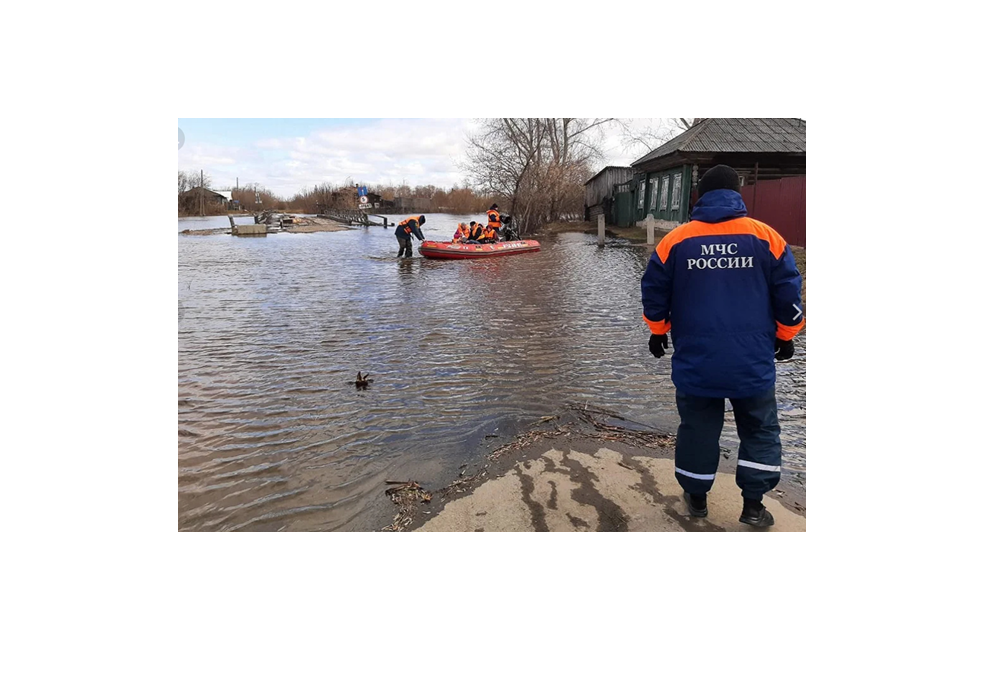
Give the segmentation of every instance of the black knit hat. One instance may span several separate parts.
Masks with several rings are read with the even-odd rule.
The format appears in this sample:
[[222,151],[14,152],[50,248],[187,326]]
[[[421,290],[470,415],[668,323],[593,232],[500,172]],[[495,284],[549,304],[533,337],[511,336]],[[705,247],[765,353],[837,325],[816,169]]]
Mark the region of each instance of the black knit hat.
[[699,181],[698,186],[698,193],[699,197],[710,191],[722,189],[729,189],[739,193],[740,191],[740,184],[739,177],[735,170],[728,166],[720,164],[706,171]]
[[420,225],[425,223],[426,220],[425,219],[424,215],[420,215],[418,219],[418,221]]
[[498,205],[494,203],[493,203],[490,208],[490,210],[498,210]]

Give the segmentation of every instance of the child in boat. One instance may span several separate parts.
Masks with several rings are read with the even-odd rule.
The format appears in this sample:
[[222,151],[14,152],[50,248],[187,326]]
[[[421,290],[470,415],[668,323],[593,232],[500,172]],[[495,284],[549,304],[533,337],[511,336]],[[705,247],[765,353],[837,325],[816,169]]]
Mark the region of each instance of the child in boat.
[[484,227],[479,223],[473,220],[470,224],[470,230],[468,240],[468,242],[475,242],[480,243],[484,237]]

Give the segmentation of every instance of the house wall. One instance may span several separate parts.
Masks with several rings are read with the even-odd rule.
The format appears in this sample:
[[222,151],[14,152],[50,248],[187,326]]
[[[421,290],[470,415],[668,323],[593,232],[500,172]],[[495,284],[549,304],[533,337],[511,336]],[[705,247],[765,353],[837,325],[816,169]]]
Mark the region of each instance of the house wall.
[[626,182],[632,178],[633,172],[630,168],[609,167],[605,169],[585,184],[585,206],[589,208],[601,204],[604,198],[613,198],[614,190],[614,185]]
[[596,222],[602,212],[605,216],[606,222],[610,225],[614,224],[615,212],[615,197],[616,185],[632,180],[633,171],[629,168],[610,167],[606,169],[585,184],[585,216],[588,221]]
[[[634,193],[635,205],[635,224],[640,224],[648,215],[652,214],[659,228],[670,228],[687,220],[691,188],[691,179],[692,167],[688,164],[665,170],[642,173],[636,176],[638,185]],[[640,188],[644,181],[645,186],[644,191]],[[639,198],[644,197],[644,204]]]

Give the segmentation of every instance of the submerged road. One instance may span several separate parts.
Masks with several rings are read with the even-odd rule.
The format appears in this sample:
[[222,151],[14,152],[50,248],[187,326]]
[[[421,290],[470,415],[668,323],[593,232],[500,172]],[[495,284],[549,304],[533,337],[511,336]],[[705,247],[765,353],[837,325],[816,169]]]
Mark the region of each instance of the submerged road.
[[[386,525],[385,479],[413,479],[433,490],[450,484],[460,465],[476,463],[504,442],[570,403],[601,405],[645,425],[675,432],[677,423],[667,357],[658,362],[647,352],[647,329],[642,322],[639,282],[649,254],[645,247],[596,247],[594,235],[571,233],[541,237],[542,252],[483,260],[397,259],[393,230],[379,227],[331,233],[279,234],[258,238],[178,236],[179,529],[184,530],[374,530]],[[800,335],[793,361],[779,364],[779,403],[784,443],[782,488],[802,489],[805,466],[805,350]],[[431,239],[448,239],[459,221],[483,216],[430,215],[423,231]],[[360,391],[352,383],[360,370],[374,383]],[[216,225],[179,221],[179,231]],[[723,446],[729,451],[733,423],[727,421]]]

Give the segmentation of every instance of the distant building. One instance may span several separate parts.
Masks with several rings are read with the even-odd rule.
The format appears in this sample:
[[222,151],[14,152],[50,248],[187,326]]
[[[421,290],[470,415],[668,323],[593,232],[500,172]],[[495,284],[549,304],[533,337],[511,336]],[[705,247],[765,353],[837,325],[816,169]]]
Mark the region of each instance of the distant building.
[[181,194],[182,198],[190,199],[192,203],[197,203],[200,196],[200,192],[207,206],[212,204],[221,205],[228,209],[236,209],[236,203],[232,198],[232,191],[216,191],[200,187],[196,187],[186,191]]
[[727,164],[740,174],[743,195],[749,216],[767,222],[792,244],[805,245],[806,122],[796,118],[708,118],[632,163],[634,173],[631,188],[616,197],[615,210],[638,224],[652,214],[658,227],[671,229],[689,219],[690,209],[697,194],[697,183],[704,171],[718,164]]
[[588,221],[596,222],[600,214],[605,214],[605,223],[609,225],[630,226],[629,217],[623,222],[617,221],[614,205],[615,199],[615,193],[618,186],[624,185],[626,190],[630,188],[630,183],[633,177],[633,169],[628,167],[607,166],[584,183],[585,191],[584,218]]
[[405,213],[419,213],[432,210],[432,199],[428,198],[412,197],[396,197],[393,201],[394,207],[398,212]]

